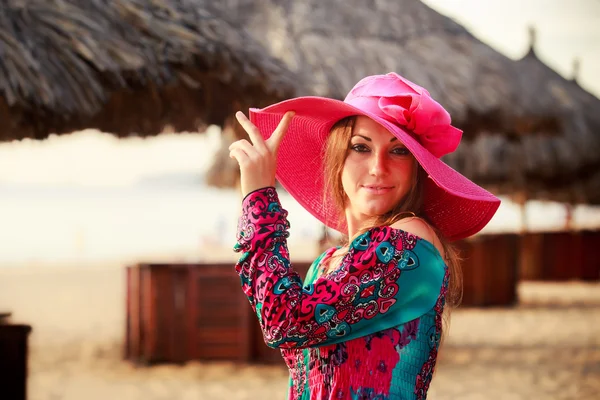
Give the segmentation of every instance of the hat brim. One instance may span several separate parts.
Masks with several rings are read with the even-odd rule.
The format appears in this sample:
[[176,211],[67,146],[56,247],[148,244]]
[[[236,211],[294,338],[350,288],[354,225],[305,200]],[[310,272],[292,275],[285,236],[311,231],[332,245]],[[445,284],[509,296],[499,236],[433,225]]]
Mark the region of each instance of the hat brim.
[[345,217],[338,212],[333,204],[325,200],[324,189],[324,170],[323,159],[325,143],[333,124],[346,117],[357,115],[367,116],[380,124],[401,141],[413,155],[428,175],[424,190],[424,211],[429,220],[442,232],[446,239],[453,241],[470,236],[480,231],[491,219],[500,205],[500,200],[453,169],[422,146],[408,131],[382,118],[335,99],[308,96],[283,101],[262,109],[250,109],[250,119],[257,127],[265,139],[269,137],[287,111],[294,111],[295,115],[279,148],[276,177],[282,186],[309,212],[328,227],[347,234]]

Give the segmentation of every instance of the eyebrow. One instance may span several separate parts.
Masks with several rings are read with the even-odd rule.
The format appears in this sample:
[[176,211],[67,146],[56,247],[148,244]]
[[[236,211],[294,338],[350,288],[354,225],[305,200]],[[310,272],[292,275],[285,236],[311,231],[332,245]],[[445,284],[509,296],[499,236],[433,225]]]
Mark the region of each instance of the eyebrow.
[[[353,137],[355,137],[357,136],[362,138],[369,142],[373,141],[369,137],[358,134],[354,134]],[[396,139],[398,138],[394,137],[389,141],[392,142],[398,140]]]

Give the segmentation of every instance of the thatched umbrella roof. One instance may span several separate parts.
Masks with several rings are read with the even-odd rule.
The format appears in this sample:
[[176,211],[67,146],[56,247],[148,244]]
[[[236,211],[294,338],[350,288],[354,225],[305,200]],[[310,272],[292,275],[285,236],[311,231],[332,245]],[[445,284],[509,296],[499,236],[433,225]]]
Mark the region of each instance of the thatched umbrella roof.
[[467,120],[467,129],[472,128],[475,134],[469,137],[448,160],[451,164],[475,180],[500,193],[519,194],[524,198],[545,199],[573,203],[600,204],[600,100],[579,86],[575,80],[567,80],[543,63],[534,52],[535,32],[531,31],[531,47],[527,54],[514,64],[514,77],[512,83],[515,93],[512,108],[503,110],[495,117],[502,117],[505,125],[485,123],[479,126],[471,126]]
[[295,94],[296,88],[294,77],[281,62],[271,57],[262,45],[212,7],[211,1],[155,0],[150,2],[135,0],[7,0],[0,8],[0,140],[47,137],[51,133],[67,133],[84,128],[95,128],[121,136],[158,134],[167,126],[176,131],[194,131],[213,123],[222,125],[230,113],[246,104],[266,104]]
[[303,86],[301,94],[342,98],[359,79],[367,75],[395,71],[427,88],[435,98],[449,110],[455,124],[464,130],[464,140],[456,153],[446,158],[447,162],[469,177],[500,194],[519,193],[528,198],[544,198],[580,202],[600,203],[598,185],[583,183],[580,178],[582,174],[592,176],[600,164],[600,101],[580,88],[576,83],[565,80],[530,54],[517,63],[477,39],[463,27],[417,0],[309,0],[298,2],[283,0],[228,0],[232,8],[231,17],[244,26],[276,56],[283,60],[296,73]]

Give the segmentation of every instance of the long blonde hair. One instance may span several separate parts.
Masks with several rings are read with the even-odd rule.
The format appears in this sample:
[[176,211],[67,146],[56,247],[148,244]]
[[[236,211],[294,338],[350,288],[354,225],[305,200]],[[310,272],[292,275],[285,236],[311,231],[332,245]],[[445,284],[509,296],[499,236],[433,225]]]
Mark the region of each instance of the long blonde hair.
[[[409,192],[393,209],[373,221],[372,226],[388,226],[404,218],[415,217],[422,219],[430,225],[439,239],[445,254],[444,258],[449,271],[449,285],[446,297],[445,316],[449,316],[449,311],[459,305],[462,298],[462,274],[458,252],[431,223],[423,211],[424,183],[428,176],[415,159],[416,168],[414,168],[413,183]],[[347,197],[342,185],[342,172],[349,149],[353,130],[357,116],[351,116],[338,121],[332,128],[326,142],[324,157],[324,167],[326,190],[325,201],[332,201],[341,217],[343,213]],[[350,238],[345,238],[343,245],[348,246]],[[370,229],[366,227],[360,233]]]

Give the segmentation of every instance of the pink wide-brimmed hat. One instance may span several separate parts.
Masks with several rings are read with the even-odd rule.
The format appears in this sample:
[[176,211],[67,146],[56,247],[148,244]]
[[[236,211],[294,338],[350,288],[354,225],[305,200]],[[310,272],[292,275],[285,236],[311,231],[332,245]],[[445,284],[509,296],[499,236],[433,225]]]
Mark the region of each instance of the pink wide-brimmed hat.
[[500,200],[447,165],[439,158],[457,149],[463,132],[452,126],[449,113],[431,97],[427,90],[394,73],[370,76],[359,81],[343,101],[320,97],[301,97],[281,102],[262,109],[250,109],[250,119],[258,128],[265,139],[269,137],[287,111],[294,111],[295,115],[279,148],[276,177],[283,187],[308,211],[327,226],[347,234],[345,216],[340,214],[332,202],[324,202],[324,172],[323,159],[326,140],[333,125],[345,117],[357,115],[367,116],[380,124],[401,141],[413,155],[428,175],[424,188],[424,212],[432,224],[449,240],[458,240],[479,232],[491,219],[500,205]]

